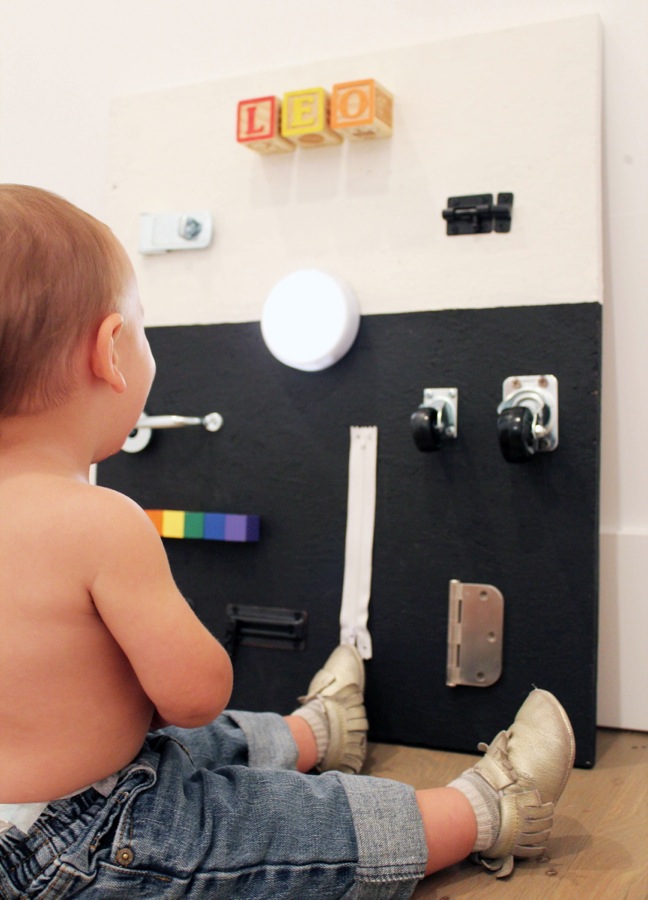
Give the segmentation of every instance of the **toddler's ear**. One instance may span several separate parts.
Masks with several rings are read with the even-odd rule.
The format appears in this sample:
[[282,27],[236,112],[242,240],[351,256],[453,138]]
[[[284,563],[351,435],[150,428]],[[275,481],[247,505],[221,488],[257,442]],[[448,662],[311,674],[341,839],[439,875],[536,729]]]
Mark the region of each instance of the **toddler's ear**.
[[102,321],[92,346],[91,367],[93,372],[96,377],[108,383],[118,394],[126,391],[126,383],[119,366],[119,359],[116,347],[123,325],[123,316],[118,313],[111,313]]

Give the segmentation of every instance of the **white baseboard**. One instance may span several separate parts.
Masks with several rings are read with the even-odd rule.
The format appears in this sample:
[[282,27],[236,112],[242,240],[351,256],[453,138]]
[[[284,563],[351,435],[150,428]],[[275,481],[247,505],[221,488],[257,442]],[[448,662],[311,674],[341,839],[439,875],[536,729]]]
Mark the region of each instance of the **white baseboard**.
[[648,582],[646,576],[648,568],[648,533],[602,533],[601,538],[600,581],[600,618],[597,721],[600,726],[648,731]]

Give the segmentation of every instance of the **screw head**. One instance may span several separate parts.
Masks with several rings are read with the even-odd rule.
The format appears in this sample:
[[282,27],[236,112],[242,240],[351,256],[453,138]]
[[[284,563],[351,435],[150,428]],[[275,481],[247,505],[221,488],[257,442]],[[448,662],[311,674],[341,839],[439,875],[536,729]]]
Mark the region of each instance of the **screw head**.
[[188,240],[192,240],[198,236],[202,230],[202,224],[196,219],[192,217],[183,217],[180,223],[179,232],[180,236]]

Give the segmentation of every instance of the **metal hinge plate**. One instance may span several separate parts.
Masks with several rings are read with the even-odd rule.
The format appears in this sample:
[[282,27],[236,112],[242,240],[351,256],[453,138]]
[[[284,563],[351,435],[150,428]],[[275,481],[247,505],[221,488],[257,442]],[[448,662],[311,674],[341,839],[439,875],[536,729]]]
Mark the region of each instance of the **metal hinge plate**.
[[501,675],[502,665],[504,602],[502,593],[495,586],[484,584],[466,584],[452,579],[449,588],[449,610],[446,684],[451,687],[460,686],[487,687],[495,683]]

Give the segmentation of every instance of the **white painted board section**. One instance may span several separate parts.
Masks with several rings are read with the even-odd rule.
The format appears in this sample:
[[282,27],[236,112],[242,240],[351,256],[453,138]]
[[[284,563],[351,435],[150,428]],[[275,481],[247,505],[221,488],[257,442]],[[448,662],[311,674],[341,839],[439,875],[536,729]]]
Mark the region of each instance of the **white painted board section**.
[[[362,314],[602,300],[601,206],[601,42],[598,16],[583,17],[391,50],[122,98],[113,103],[111,123],[110,183],[107,219],[134,259],[149,325],[165,325],[257,321],[270,288],[289,271],[309,265],[325,269],[347,280],[359,298]],[[347,81],[372,76],[395,95],[393,138],[264,158],[236,142],[236,107],[239,100]],[[214,238],[208,250],[144,258],[137,252],[139,214],[206,207],[214,216]],[[447,237],[441,215],[449,196],[513,191],[515,198],[511,233]]]

